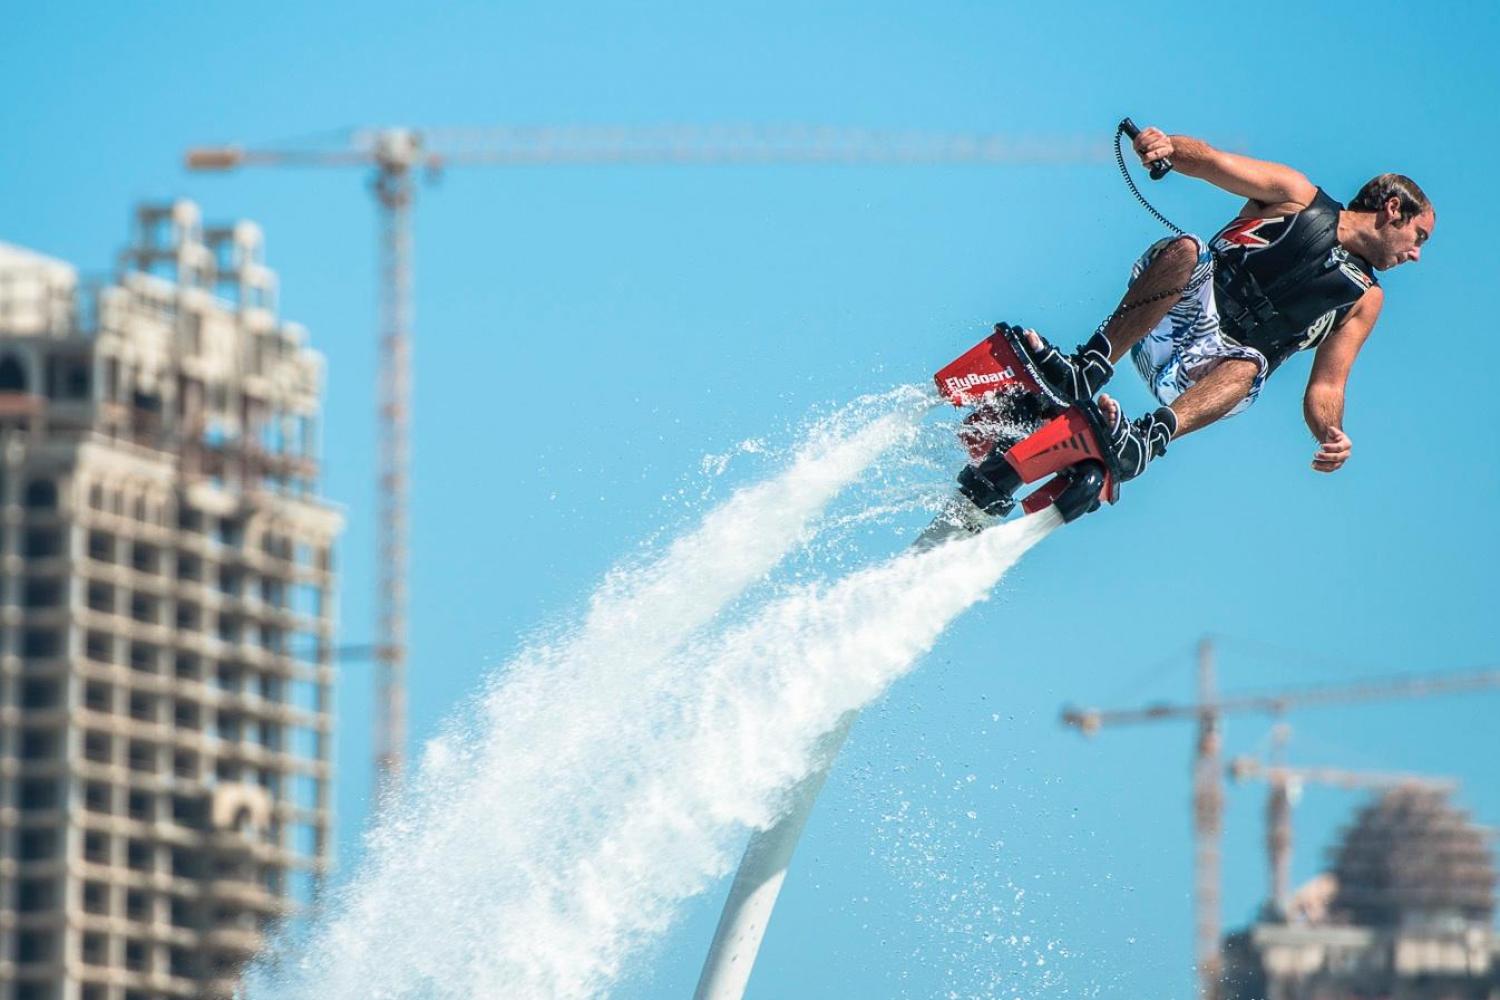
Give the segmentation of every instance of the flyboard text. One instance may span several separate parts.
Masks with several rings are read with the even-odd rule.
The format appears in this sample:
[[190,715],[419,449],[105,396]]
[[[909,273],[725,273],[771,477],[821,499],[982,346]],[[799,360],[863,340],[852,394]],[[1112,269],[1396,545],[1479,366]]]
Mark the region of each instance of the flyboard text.
[[1000,371],[994,372],[981,372],[971,373],[961,376],[950,376],[945,379],[944,386],[949,393],[961,393],[976,386],[985,385],[996,385],[1016,378],[1013,367],[1007,367]]

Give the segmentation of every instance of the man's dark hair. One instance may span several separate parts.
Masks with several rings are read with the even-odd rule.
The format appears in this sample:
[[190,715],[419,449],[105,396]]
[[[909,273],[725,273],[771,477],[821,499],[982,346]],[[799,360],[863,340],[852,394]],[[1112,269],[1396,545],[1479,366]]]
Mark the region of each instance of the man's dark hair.
[[1408,177],[1394,173],[1385,173],[1375,177],[1365,184],[1347,206],[1350,211],[1376,212],[1393,196],[1398,198],[1400,206],[1399,220],[1405,222],[1431,207],[1431,203],[1420,187]]

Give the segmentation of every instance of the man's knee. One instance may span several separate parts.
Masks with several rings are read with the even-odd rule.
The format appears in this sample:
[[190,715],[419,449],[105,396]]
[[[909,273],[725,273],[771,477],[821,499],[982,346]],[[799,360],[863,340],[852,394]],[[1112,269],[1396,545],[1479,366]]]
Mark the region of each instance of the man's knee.
[[1161,250],[1154,263],[1161,267],[1186,276],[1190,275],[1197,264],[1200,253],[1199,243],[1193,238],[1186,235],[1174,239]]
[[1212,378],[1226,385],[1233,386],[1243,386],[1247,392],[1260,372],[1260,365],[1255,361],[1239,357],[1222,359],[1202,381]]
[[1152,288],[1184,288],[1188,285],[1197,266],[1202,248],[1195,238],[1184,235],[1158,245],[1134,284],[1143,282],[1145,286]]

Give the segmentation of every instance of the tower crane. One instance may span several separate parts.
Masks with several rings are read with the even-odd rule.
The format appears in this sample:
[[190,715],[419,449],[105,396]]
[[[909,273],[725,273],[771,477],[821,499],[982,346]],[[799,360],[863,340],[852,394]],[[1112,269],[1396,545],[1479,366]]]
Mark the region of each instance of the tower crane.
[[380,367],[378,401],[379,444],[377,554],[377,636],[372,648],[377,669],[376,771],[383,788],[400,783],[406,738],[408,429],[410,409],[413,253],[411,219],[417,171],[432,179],[448,166],[510,166],[584,164],[1016,164],[1098,162],[1109,156],[1103,143],[1072,139],[1016,139],[1005,136],[802,126],[594,127],[383,128],[347,131],[323,142],[262,148],[235,145],[193,148],[186,153],[186,167],[193,171],[227,171],[243,167],[368,167],[379,214],[379,321]]
[[1269,863],[1271,900],[1276,914],[1287,916],[1291,899],[1290,874],[1293,842],[1291,812],[1295,792],[1302,784],[1320,784],[1343,789],[1383,789],[1410,787],[1449,792],[1457,787],[1457,780],[1408,773],[1354,771],[1329,767],[1268,764],[1248,755],[1242,755],[1229,762],[1227,773],[1236,783],[1257,780],[1267,782],[1269,789],[1266,810],[1266,843]]
[[1279,717],[1292,709],[1426,697],[1500,688],[1500,669],[1494,668],[1463,672],[1376,678],[1350,684],[1310,687],[1273,693],[1217,697],[1212,641],[1205,638],[1198,646],[1198,701],[1192,705],[1160,704],[1122,710],[1064,707],[1060,721],[1089,737],[1103,728],[1134,724],[1194,720],[1197,725],[1193,770],[1195,960],[1201,1000],[1216,1000],[1221,972],[1219,953],[1221,876],[1220,870],[1223,806],[1223,770],[1220,765],[1221,721],[1226,714],[1266,714]]

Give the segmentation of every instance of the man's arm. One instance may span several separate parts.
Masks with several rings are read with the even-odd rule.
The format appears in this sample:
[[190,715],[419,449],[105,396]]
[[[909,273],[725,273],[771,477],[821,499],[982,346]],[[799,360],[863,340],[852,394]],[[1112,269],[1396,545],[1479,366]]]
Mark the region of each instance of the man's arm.
[[1346,384],[1355,359],[1374,326],[1383,304],[1383,291],[1378,285],[1367,290],[1340,324],[1317,349],[1304,400],[1304,418],[1313,435],[1321,444],[1311,464],[1316,471],[1332,472],[1342,467],[1352,453],[1352,443],[1342,429]]
[[1145,164],[1164,157],[1170,158],[1176,170],[1184,175],[1202,179],[1223,189],[1268,207],[1273,207],[1285,212],[1296,212],[1310,205],[1316,196],[1316,188],[1303,174],[1288,166],[1221,151],[1201,140],[1183,135],[1167,135],[1156,127],[1144,129],[1134,141],[1134,147]]

